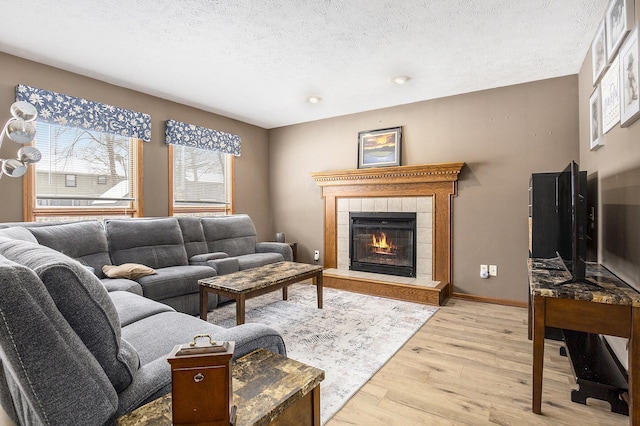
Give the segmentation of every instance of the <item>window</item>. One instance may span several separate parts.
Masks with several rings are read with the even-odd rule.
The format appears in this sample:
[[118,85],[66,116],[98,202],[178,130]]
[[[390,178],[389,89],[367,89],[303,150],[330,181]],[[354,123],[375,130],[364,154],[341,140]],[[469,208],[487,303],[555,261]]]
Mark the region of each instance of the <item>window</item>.
[[77,187],[77,176],[74,174],[66,174],[65,177],[65,187]]
[[230,180],[233,161],[232,155],[217,151],[207,150],[179,145],[170,145],[170,174],[172,178],[172,214],[176,216],[181,215],[208,215],[224,214],[232,212]]
[[37,122],[37,135],[35,145],[42,153],[42,160],[31,167],[27,183],[33,204],[27,207],[25,214],[26,220],[65,220],[71,217],[77,219],[82,218],[129,217],[139,215],[137,199],[138,175],[137,160],[140,154],[142,142],[134,138],[41,122]]

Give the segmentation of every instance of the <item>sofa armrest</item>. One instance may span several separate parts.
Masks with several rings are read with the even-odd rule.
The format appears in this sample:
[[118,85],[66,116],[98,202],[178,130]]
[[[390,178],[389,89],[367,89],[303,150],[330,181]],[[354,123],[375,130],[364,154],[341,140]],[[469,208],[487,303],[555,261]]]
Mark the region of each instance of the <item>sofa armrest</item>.
[[213,260],[227,258],[228,254],[221,252],[214,252],[212,253],[205,253],[192,256],[189,260],[189,264],[201,265],[210,260]]
[[273,242],[257,242],[256,245],[256,253],[278,253],[282,255],[285,261],[293,261],[293,252],[289,244],[285,243]]
[[142,296],[143,294],[141,285],[138,282],[124,278],[104,278],[100,280],[108,292],[117,291],[125,291],[133,293]]
[[236,341],[233,359],[239,358],[259,348],[263,348],[286,357],[287,355],[285,343],[281,335],[276,330],[262,324],[254,323],[248,323],[225,329],[223,329],[213,335],[217,340],[226,341]]
[[206,261],[206,265],[211,267],[215,269],[218,275],[223,275],[228,274],[239,271],[240,268],[238,259],[235,257],[230,257],[226,258]]
[[118,401],[117,393],[101,366],[59,311],[45,286],[32,270],[7,260],[0,256],[0,310],[2,317],[0,324],[0,359],[7,384],[0,387],[3,393],[9,391],[16,408],[14,421],[18,424],[75,424],[80,418],[84,424],[107,424],[115,413]]

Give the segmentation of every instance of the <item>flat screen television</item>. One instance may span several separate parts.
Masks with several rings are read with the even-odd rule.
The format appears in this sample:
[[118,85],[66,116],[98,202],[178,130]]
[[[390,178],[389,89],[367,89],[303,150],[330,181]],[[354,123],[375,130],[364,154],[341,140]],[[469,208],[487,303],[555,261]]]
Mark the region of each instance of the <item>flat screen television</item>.
[[556,178],[556,205],[558,221],[558,234],[557,253],[562,260],[566,268],[571,274],[571,279],[562,284],[582,282],[596,285],[594,282],[586,279],[586,266],[585,262],[587,250],[587,205],[586,201],[587,185],[586,172],[580,172],[578,164],[573,160]]

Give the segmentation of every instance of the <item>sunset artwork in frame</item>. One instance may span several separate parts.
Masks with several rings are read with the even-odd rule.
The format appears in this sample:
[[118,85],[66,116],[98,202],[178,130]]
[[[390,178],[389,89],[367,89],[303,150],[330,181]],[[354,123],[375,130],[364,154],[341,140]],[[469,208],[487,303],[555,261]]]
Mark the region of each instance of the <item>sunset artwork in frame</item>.
[[358,133],[358,168],[401,166],[401,160],[402,127],[394,127],[385,129],[362,131]]

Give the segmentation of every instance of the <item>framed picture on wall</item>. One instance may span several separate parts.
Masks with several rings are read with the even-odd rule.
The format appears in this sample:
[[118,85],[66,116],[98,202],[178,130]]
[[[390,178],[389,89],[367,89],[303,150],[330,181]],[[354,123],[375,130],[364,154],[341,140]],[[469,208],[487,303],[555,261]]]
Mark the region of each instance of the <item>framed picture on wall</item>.
[[601,93],[603,133],[606,133],[614,127],[620,120],[620,75],[619,58],[617,55],[605,73],[601,80],[600,87]]
[[604,144],[604,140],[602,128],[602,114],[601,110],[600,87],[598,84],[590,97],[590,149],[595,150],[599,148]]
[[630,125],[640,117],[640,104],[638,78],[640,70],[639,63],[639,56],[640,51],[638,43],[638,23],[636,25],[620,49],[619,55],[620,61],[621,82],[620,117],[621,126],[626,127]]
[[605,21],[604,18],[599,25],[592,43],[591,49],[592,57],[592,68],[593,82],[594,86],[597,84],[607,66]]
[[634,0],[611,0],[608,5],[605,14],[605,20],[607,52],[607,57],[609,61],[614,57],[622,43],[627,33],[632,29],[634,22]]
[[358,132],[358,168],[397,166],[401,165],[401,157],[402,127],[394,127],[385,129],[364,131]]

